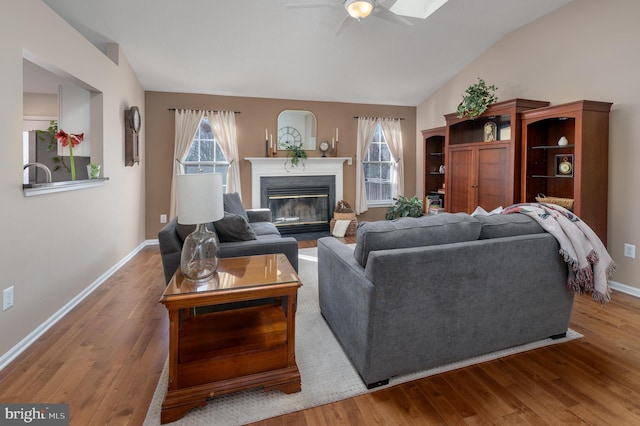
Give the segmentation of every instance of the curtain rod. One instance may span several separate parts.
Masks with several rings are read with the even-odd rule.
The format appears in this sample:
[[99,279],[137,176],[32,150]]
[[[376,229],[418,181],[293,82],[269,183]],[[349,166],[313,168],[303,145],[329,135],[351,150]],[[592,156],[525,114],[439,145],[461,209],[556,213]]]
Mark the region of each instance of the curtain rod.
[[[213,113],[221,112],[218,110],[208,110],[194,109],[190,109],[192,110],[200,112],[200,111],[215,112]],[[173,111],[174,111],[178,108],[168,108],[168,110]],[[242,112],[238,111],[233,111],[235,115],[236,114],[240,114]]]
[[[383,118],[392,119],[401,120],[405,120],[405,118],[401,117],[369,117],[372,118]],[[366,118],[368,117],[359,116],[355,116],[352,118],[357,119],[362,118]]]

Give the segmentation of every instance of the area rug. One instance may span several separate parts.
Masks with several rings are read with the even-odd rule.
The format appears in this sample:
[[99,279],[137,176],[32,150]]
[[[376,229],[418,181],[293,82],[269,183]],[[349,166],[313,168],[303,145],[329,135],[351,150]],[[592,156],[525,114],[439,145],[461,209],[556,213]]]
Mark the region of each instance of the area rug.
[[[522,352],[564,342],[583,336],[569,328],[566,338],[554,340],[548,339],[500,351],[416,373],[392,378],[389,385],[368,391],[319,312],[317,286],[317,252],[315,248],[299,250],[299,275],[303,283],[299,292],[296,322],[296,357],[302,380],[302,392],[287,395],[277,391],[265,393],[260,389],[239,392],[214,398],[203,408],[193,410],[172,425],[191,426],[202,425],[212,426],[241,425],[352,397],[387,387]],[[144,425],[159,425],[161,406],[167,387],[168,367],[165,365],[145,420]]]

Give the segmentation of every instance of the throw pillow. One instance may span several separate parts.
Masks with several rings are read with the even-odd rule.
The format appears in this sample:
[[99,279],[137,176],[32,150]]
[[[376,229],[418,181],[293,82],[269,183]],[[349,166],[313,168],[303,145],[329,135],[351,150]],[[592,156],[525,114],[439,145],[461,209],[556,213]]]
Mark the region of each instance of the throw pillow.
[[345,235],[351,222],[351,220],[336,220],[334,226],[333,233],[331,234],[335,237],[339,238],[343,238]]
[[224,218],[213,223],[220,242],[230,242],[243,241],[256,240],[257,236],[246,219],[240,215],[229,213],[225,211]]
[[223,201],[224,211],[230,213],[244,217],[248,222],[248,216],[242,204],[241,198],[237,192],[232,193],[227,193],[223,195]]
[[520,213],[504,215],[500,214],[484,216],[476,216],[476,218],[482,225],[482,230],[478,239],[486,239],[525,235],[545,232],[543,228],[532,218],[527,215]]

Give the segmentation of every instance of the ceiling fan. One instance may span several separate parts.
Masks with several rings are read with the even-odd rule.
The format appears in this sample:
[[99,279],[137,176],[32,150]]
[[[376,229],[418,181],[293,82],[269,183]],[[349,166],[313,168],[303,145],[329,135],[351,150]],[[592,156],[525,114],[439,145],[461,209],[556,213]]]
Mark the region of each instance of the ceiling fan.
[[355,21],[360,21],[370,16],[374,16],[403,26],[411,26],[412,24],[409,20],[391,11],[390,8],[395,4],[397,0],[343,0],[343,1],[327,3],[299,3],[285,5],[290,8],[305,8],[328,7],[342,7],[346,10],[347,14],[334,35],[339,35],[345,28]]

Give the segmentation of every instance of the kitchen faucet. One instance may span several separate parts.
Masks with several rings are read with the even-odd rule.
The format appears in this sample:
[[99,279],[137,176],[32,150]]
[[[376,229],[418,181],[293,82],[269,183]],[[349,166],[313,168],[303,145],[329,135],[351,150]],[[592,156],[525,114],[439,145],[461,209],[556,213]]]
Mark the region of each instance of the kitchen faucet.
[[50,169],[45,165],[41,163],[37,162],[31,162],[33,163],[28,163],[23,166],[23,170],[29,167],[33,166],[38,167],[44,170],[46,175],[46,183],[51,183],[52,181],[52,174]]

